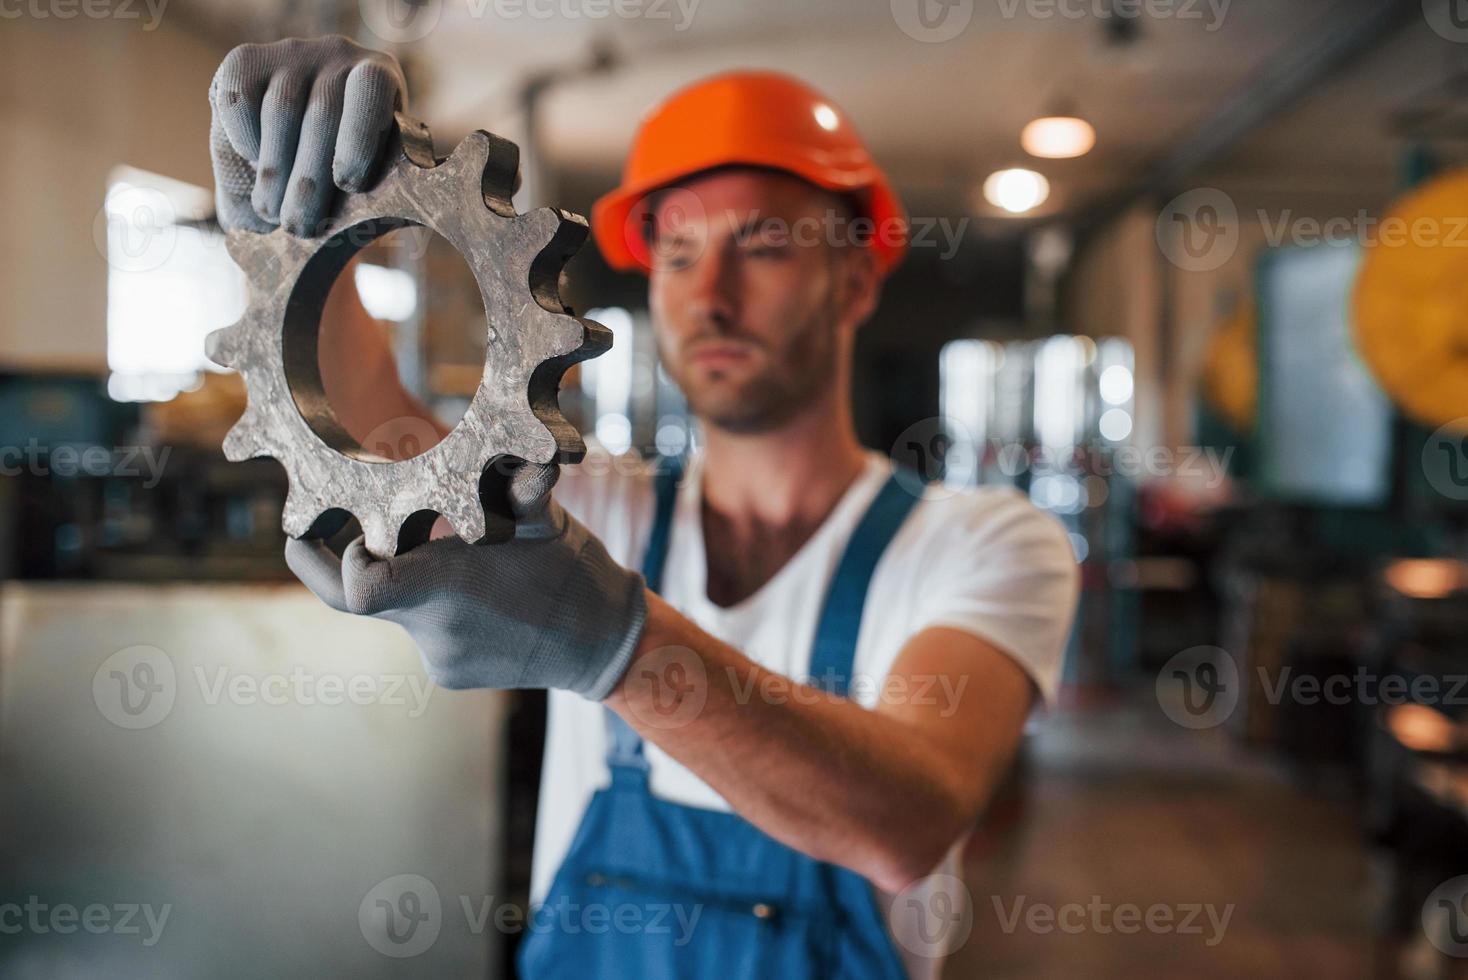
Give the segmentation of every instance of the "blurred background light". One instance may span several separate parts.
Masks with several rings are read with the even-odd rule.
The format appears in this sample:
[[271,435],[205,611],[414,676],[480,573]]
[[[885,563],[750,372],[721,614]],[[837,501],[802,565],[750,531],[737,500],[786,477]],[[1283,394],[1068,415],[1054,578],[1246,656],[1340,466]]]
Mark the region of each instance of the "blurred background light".
[[1078,157],[1088,153],[1095,144],[1096,135],[1093,126],[1083,119],[1073,116],[1048,116],[1035,119],[1026,125],[1021,134],[1021,144],[1023,149],[1032,156],[1053,159],[1064,159]]
[[111,172],[104,206],[107,273],[106,334],[109,396],[116,401],[163,401],[198,387],[203,372],[221,370],[204,355],[204,337],[237,319],[244,310],[244,278],[224,249],[221,235],[209,233],[199,219],[212,208],[212,194],[203,188],[132,167],[118,166]]
[[627,452],[631,444],[631,423],[627,416],[619,413],[608,413],[598,416],[595,425],[595,433],[597,438],[609,452],[615,455]]
[[1124,405],[1131,399],[1134,385],[1132,371],[1124,365],[1115,364],[1107,367],[1101,373],[1098,380],[1099,394],[1108,405]]
[[1132,428],[1132,419],[1130,414],[1121,408],[1110,408],[1101,415],[1098,425],[1102,436],[1113,442],[1119,442],[1124,440],[1130,435]]
[[655,435],[655,447],[662,456],[679,456],[687,449],[689,440],[687,421],[683,416],[665,416],[659,423]]
[[627,452],[632,443],[632,393],[634,373],[634,319],[627,309],[620,307],[604,307],[588,310],[585,316],[602,324],[612,332],[614,340],[611,349],[600,356],[582,363],[582,388],[592,404],[593,430],[598,441],[612,454]]
[[355,268],[354,279],[363,306],[372,317],[383,320],[404,321],[413,316],[418,306],[417,282],[410,272],[361,261]]
[[1013,214],[1021,214],[1037,207],[1048,199],[1050,189],[1048,180],[1042,175],[1034,171],[1022,168],[1009,168],[992,173],[983,183],[983,197],[991,204]]

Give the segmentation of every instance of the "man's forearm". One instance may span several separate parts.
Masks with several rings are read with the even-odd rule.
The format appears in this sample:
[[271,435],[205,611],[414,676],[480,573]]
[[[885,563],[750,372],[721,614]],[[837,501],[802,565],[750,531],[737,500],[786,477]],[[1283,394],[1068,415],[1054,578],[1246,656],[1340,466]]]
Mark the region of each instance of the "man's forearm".
[[648,621],[634,660],[608,704],[635,728],[719,792],[737,812],[775,838],[811,856],[852,868],[890,892],[929,872],[977,815],[988,789],[958,775],[973,769],[973,759],[955,759],[952,749],[925,735],[917,725],[773,673],[706,633],[650,592]]
[[318,343],[321,375],[326,396],[343,427],[369,451],[394,459],[407,458],[427,449],[448,431],[419,400],[415,398],[401,385],[388,334],[362,305],[353,282],[357,259],[344,269],[323,310]]

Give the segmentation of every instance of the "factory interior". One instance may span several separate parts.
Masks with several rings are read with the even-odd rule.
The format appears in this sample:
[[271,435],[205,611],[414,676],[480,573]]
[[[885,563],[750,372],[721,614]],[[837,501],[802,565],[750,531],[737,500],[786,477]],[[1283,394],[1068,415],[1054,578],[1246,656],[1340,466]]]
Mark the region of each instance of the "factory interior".
[[[1468,977],[1468,3],[1447,0],[0,0],[0,717],[0,976],[11,978],[378,977],[1432,978]],[[907,217],[901,249],[888,253],[876,177],[849,191],[742,150],[678,172],[691,188],[795,187],[842,203],[855,251],[821,235],[832,266],[880,277],[831,387],[792,386],[789,417],[826,404],[921,521],[960,516],[875,572],[846,659],[914,652],[899,589],[962,593],[953,561],[975,570],[969,608],[1004,627],[928,629],[983,657],[984,673],[940,660],[970,687],[969,742],[922,742],[942,764],[893,762],[936,714],[844,697],[707,710],[675,731],[637,723],[632,669],[600,687],[543,673],[524,650],[510,674],[443,672],[419,607],[355,616],[348,573],[451,553],[497,583],[449,617],[476,630],[452,655],[479,665],[523,634],[574,657],[647,657],[654,624],[696,624],[741,663],[763,662],[756,638],[815,630],[816,616],[778,621],[827,525],[783,549],[788,568],[741,547],[728,568],[766,568],[765,622],[719,630],[716,499],[691,497],[708,539],[708,595],[662,601],[637,541],[658,544],[653,477],[698,465],[711,482],[781,436],[720,422],[685,379],[735,377],[763,341],[742,340],[673,367],[694,269],[750,324],[770,300],[720,247],[679,264],[657,252],[685,185],[634,178],[650,153],[696,155],[728,121],[715,91],[650,150],[664,107],[711,75],[776,87],[799,84],[740,124],[782,153],[797,92],[816,91],[814,140],[860,139]],[[546,847],[582,852],[566,765],[614,799],[620,729],[595,730],[600,699],[652,744],[650,799],[692,833],[710,813],[656,799],[673,766],[746,831],[885,920],[862,921],[828,894],[811,913],[738,891],[735,872],[669,905],[642,884],[555,925],[537,917],[564,883]],[[240,119],[225,68],[279,58],[361,57],[401,73],[378,175],[359,190],[328,187],[331,229],[369,218],[349,258],[259,209],[267,169],[220,119]],[[537,584],[553,560],[588,576],[587,551],[530,540],[505,462],[520,476],[560,460],[553,512],[605,542],[611,581],[647,580],[623,601],[611,586],[569,611]],[[362,349],[327,337],[327,319],[348,302],[364,312],[412,413],[365,433],[335,415]],[[942,864],[906,875],[868,870],[949,818],[952,799],[921,779],[938,770],[977,793]],[[1050,550],[1008,553],[963,522],[998,500]],[[347,600],[326,598],[290,547],[341,568]],[[619,186],[641,194],[642,233],[607,231]],[[799,165],[839,170],[856,150],[834,142]],[[236,151],[254,184],[228,189],[219,155]],[[847,323],[847,280],[825,280],[832,318]],[[372,520],[331,490],[359,478]],[[232,225],[222,201],[231,199],[268,230]],[[797,464],[815,474],[836,431]],[[1054,656],[1018,650],[1050,629]],[[631,871],[674,876],[666,854]],[[572,709],[595,737],[570,745]],[[856,545],[820,572],[839,580]],[[493,564],[522,547],[525,572]]]

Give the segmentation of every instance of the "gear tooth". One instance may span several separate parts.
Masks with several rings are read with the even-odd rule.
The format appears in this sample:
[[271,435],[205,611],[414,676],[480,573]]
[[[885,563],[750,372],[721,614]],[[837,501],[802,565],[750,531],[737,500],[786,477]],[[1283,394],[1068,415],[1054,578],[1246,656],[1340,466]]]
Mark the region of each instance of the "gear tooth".
[[235,230],[228,233],[225,240],[226,250],[233,260],[242,267],[248,267],[247,263],[252,261],[262,254],[264,239],[269,236],[258,233],[239,230]]
[[223,450],[227,459],[233,462],[237,462],[268,454],[267,450],[258,440],[255,433],[254,422],[251,416],[251,412],[248,408],[245,413],[228,432],[223,443]]
[[614,337],[611,330],[597,321],[581,317],[573,317],[581,325],[581,346],[577,349],[581,355],[578,360],[587,359],[598,356],[611,349],[614,342]]
[[547,271],[558,274],[563,266],[579,249],[589,233],[589,226],[584,218],[575,213],[552,207],[541,207],[515,217],[517,224],[528,228],[533,235],[535,253],[534,264],[547,266]]
[[455,170],[473,175],[475,181],[479,180],[484,168],[488,165],[490,158],[490,147],[489,134],[483,130],[474,130],[458,143],[450,153],[448,157],[440,166],[448,166]]
[[588,233],[588,226],[580,216],[555,208],[540,208],[516,219],[539,244],[530,246],[535,250],[528,268],[528,284],[532,296],[540,307],[552,313],[569,314],[573,311],[562,302],[560,295],[560,277],[566,263],[580,249]]
[[388,526],[393,522],[384,521],[381,515],[375,513],[367,515],[357,515],[362,527],[368,551],[377,558],[389,558],[395,556],[397,545],[397,528]]
[[[589,346],[585,357],[590,357],[603,352],[610,347],[610,332],[594,322],[565,314],[531,310],[529,318],[532,322],[528,332],[535,345],[537,354],[542,361],[576,353]],[[577,356],[574,360],[585,359]]]
[[208,358],[221,366],[232,367],[238,355],[241,340],[243,319],[228,326],[213,331],[205,337],[205,353]]
[[[456,517],[449,517],[449,522],[458,536],[465,541],[473,543],[478,541],[486,535],[486,524],[482,508],[476,506],[463,512]],[[476,487],[473,493],[478,493]]]
[[511,435],[505,449],[506,453],[537,463],[549,463],[555,460],[561,446],[553,427],[570,426],[556,407],[550,406],[535,412],[526,409],[518,410],[515,414],[519,416],[504,427]]
[[288,490],[282,513],[282,528],[290,536],[299,538],[308,531],[320,515],[313,512],[313,508],[302,500],[301,495],[297,493],[295,488],[292,484]]
[[449,167],[471,186],[477,186],[490,209],[513,218],[515,212],[509,202],[513,195],[519,160],[519,147],[512,142],[483,130],[475,130],[460,142],[441,166]]
[[570,213],[549,207],[540,207],[519,216],[515,219],[518,224],[530,229],[534,232],[537,252],[542,250],[551,243],[562,226],[564,217]]
[[437,165],[433,151],[432,138],[428,127],[422,121],[398,111],[395,115],[397,126],[397,135],[391,155],[392,163],[394,168],[406,162],[424,169],[430,169]]
[[287,254],[298,245],[292,237],[279,229],[267,234],[233,230],[226,236],[226,249],[233,260],[243,269],[256,271],[251,275],[250,290],[252,303],[256,290],[272,295],[279,286],[283,268],[283,253]]

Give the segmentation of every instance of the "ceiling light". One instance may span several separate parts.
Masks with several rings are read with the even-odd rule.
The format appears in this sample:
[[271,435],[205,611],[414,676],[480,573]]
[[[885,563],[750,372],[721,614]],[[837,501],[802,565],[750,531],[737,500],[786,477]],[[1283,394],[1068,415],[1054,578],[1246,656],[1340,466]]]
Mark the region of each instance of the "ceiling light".
[[1094,147],[1096,136],[1094,128],[1086,120],[1070,115],[1054,115],[1034,119],[1024,127],[1021,136],[1021,145],[1026,152],[1036,157],[1058,159],[1079,157],[1090,151]]
[[1013,214],[1024,213],[1042,204],[1049,197],[1049,184],[1045,177],[1036,172],[1021,168],[1011,168],[994,172],[985,180],[982,188],[984,197],[989,203]]

